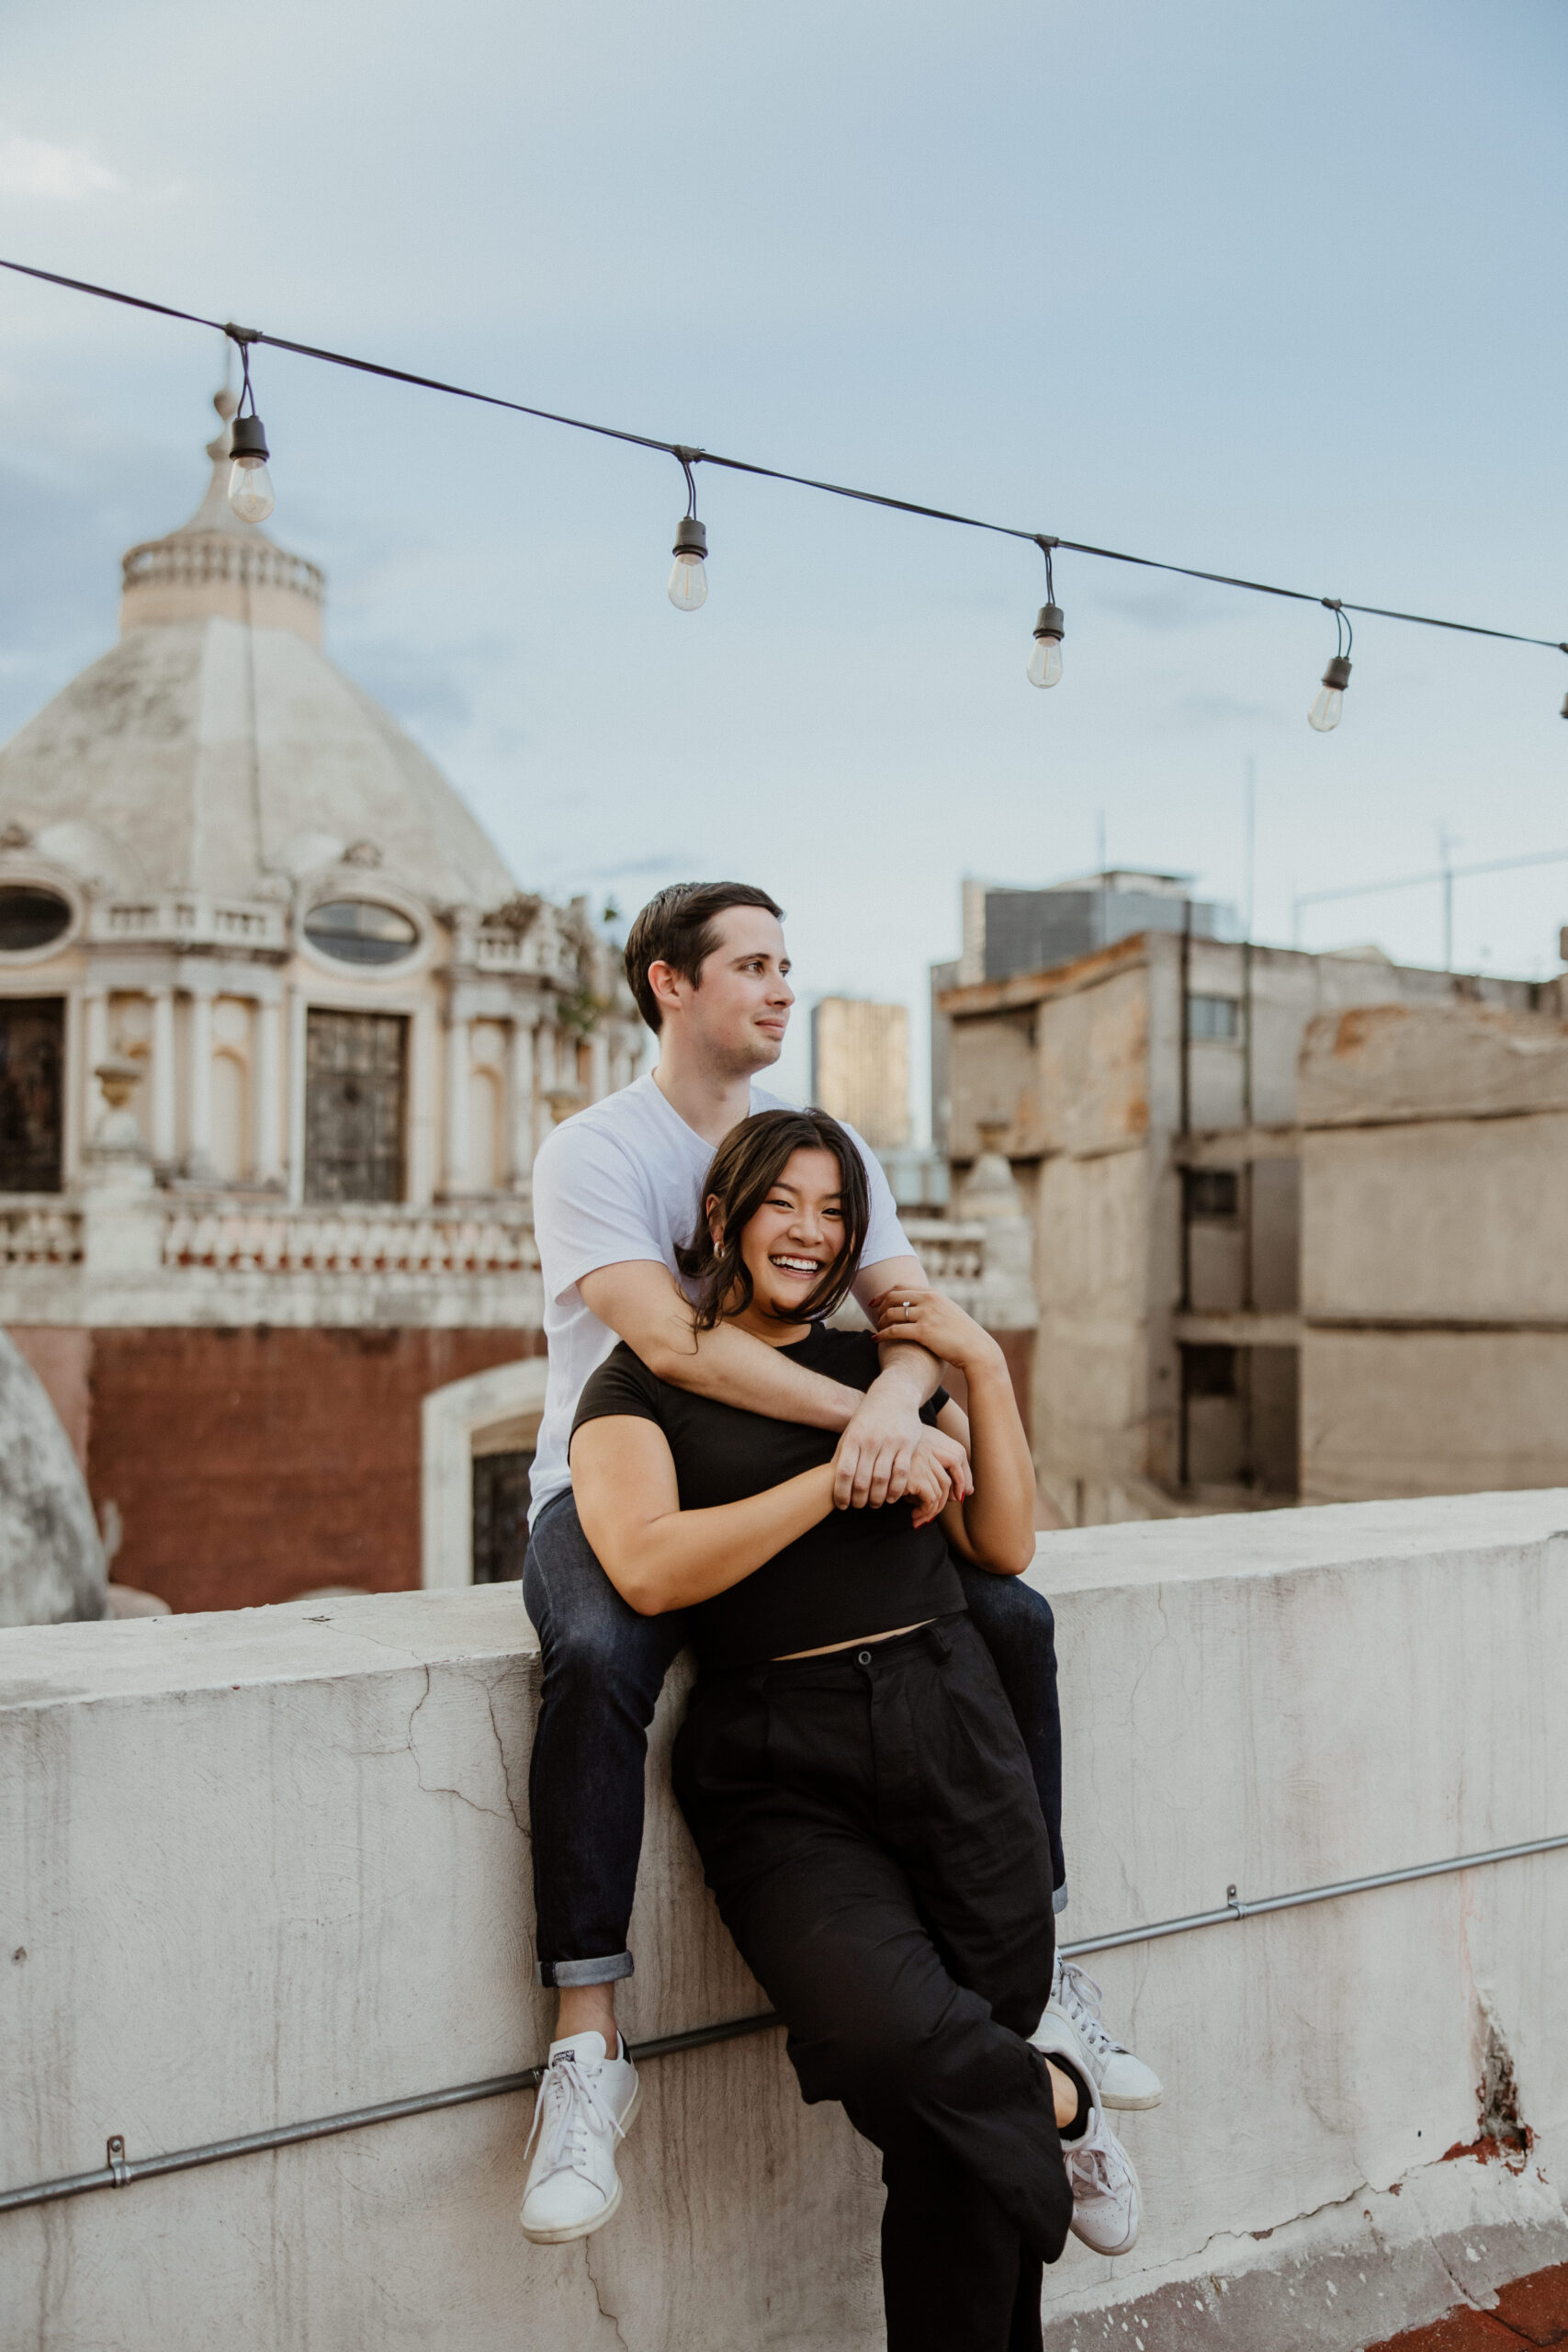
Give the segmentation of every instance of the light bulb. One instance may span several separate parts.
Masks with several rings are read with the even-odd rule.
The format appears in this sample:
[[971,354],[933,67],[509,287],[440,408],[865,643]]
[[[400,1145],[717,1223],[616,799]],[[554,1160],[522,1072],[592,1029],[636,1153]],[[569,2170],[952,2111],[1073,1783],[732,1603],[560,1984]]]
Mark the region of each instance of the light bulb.
[[260,458],[235,459],[231,469],[228,495],[232,511],[243,521],[259,524],[272,514],[275,505],[275,493],[265,464]]
[[275,495],[265,466],[269,452],[262,422],[254,414],[235,417],[231,431],[231,466],[227,495],[233,513],[243,521],[260,524],[274,512]]
[[1332,731],[1340,722],[1343,711],[1344,691],[1349,681],[1351,665],[1348,658],[1338,654],[1330,660],[1324,674],[1320,690],[1308,712],[1308,723],[1317,732]]
[[1034,642],[1026,669],[1026,676],[1031,684],[1039,688],[1050,688],[1059,682],[1063,673],[1062,639],[1065,633],[1063,608],[1052,603],[1040,609],[1034,631]]
[[685,517],[679,526],[673,551],[674,559],[668,584],[669,600],[680,611],[696,611],[705,603],[707,593],[705,562],[706,551],[705,526],[694,517]]

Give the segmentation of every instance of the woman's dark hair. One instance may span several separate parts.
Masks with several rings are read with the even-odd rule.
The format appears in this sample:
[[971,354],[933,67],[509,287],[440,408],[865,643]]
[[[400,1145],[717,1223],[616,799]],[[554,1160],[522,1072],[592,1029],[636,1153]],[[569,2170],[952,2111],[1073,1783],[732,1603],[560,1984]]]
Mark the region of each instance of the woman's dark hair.
[[[761,1112],[738,1124],[721,1143],[703,1184],[703,1204],[692,1240],[675,1252],[681,1272],[698,1285],[693,1312],[696,1330],[711,1329],[726,1313],[744,1311],[755,1292],[739,1248],[745,1228],[778,1181],[791,1155],[798,1149],[827,1149],[838,1160],[844,1238],[838,1253],[790,1320],[818,1320],[831,1314],[849,1294],[869,1227],[869,1189],[862,1156],[848,1130],[826,1113],[813,1109]],[[716,1197],[722,1240],[715,1247],[707,1202]]]
[[754,886],[732,882],[670,885],[639,911],[628,934],[623,957],[626,978],[643,1021],[657,1034],[663,1017],[648,978],[650,965],[660,960],[694,986],[700,985],[701,967],[718,944],[716,918],[731,907],[754,907],[779,918],[783,910],[768,893]]

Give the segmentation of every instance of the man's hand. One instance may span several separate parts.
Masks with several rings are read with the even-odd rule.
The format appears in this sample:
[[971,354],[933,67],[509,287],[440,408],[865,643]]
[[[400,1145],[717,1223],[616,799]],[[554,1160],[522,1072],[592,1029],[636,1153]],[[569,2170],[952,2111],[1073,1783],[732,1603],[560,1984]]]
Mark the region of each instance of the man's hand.
[[[922,1423],[907,1390],[879,1380],[845,1428],[834,1457],[836,1508],[877,1507],[918,1491],[918,1525],[935,1516],[952,1496],[961,1499],[973,1489],[967,1454],[957,1442]],[[919,1480],[913,1475],[918,1455],[920,1464]]]
[[940,1516],[950,1499],[963,1503],[973,1491],[974,1482],[969,1455],[961,1443],[939,1430],[926,1427],[912,1456],[907,1492],[916,1502],[911,1526],[918,1530]]

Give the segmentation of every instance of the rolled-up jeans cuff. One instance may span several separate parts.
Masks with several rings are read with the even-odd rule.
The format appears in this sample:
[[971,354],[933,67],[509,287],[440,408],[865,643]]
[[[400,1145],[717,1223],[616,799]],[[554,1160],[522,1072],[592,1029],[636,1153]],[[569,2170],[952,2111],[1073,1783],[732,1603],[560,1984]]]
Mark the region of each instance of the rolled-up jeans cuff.
[[1063,1883],[1053,1891],[1053,1912],[1059,1916],[1066,1909],[1068,1902],[1067,1882],[1064,1879]]
[[628,1951],[616,1955],[581,1960],[536,1962],[537,1981],[541,1985],[562,1989],[610,1983],[630,1976],[634,1972],[634,1960]]

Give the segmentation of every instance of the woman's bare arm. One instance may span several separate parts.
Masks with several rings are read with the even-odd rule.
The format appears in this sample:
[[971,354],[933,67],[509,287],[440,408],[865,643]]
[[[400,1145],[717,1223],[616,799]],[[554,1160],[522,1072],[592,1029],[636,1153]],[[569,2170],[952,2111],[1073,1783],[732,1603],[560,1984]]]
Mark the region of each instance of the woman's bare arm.
[[571,1439],[571,1482],[583,1533],[617,1591],[638,1614],[654,1615],[693,1605],[730,1589],[833,1511],[833,1467],[827,1464],[736,1503],[694,1510],[681,1510],[674,1462],[665,1434],[654,1422],[630,1415],[609,1416],[585,1423]]
[[974,1491],[962,1506],[951,1501],[941,1516],[943,1529],[954,1549],[976,1564],[1001,1574],[1019,1574],[1033,1560],[1035,1486],[1032,1464],[1006,1362],[997,1341],[952,1302],[934,1291],[913,1295],[911,1316],[906,1319],[899,1305],[885,1296],[872,1303],[879,1323],[899,1332],[907,1328],[922,1347],[964,1371],[968,1392],[968,1415],[950,1401],[939,1416],[938,1428],[969,1446],[974,1474]]

